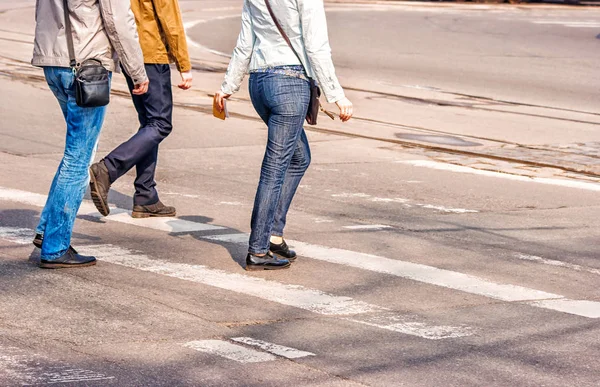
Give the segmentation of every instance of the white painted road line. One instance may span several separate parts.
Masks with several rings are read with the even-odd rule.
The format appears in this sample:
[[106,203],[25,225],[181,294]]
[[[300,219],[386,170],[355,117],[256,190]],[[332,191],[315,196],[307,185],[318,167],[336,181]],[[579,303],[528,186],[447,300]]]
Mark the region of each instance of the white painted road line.
[[32,243],[32,229],[22,228],[4,227],[0,226],[0,238],[14,243],[26,245]]
[[296,285],[289,285],[265,279],[209,268],[205,266],[179,263],[151,259],[147,256],[127,249],[109,245],[78,246],[82,254],[91,254],[103,261],[198,283],[240,293],[247,296],[253,296],[259,298],[325,315],[349,315],[387,310],[384,308],[358,301],[348,297],[331,295],[318,290],[311,289]]
[[600,308],[598,307],[599,303],[594,301],[562,299],[556,299],[552,300],[544,300],[529,302],[528,304],[534,306],[563,312],[577,315],[590,318],[600,318]]
[[[99,260],[136,269],[203,284],[239,293],[245,296],[252,296],[285,305],[295,307],[328,316],[352,316],[368,313],[378,316],[383,314],[390,315],[389,309],[355,300],[348,297],[331,295],[318,290],[311,289],[296,285],[290,285],[234,273],[230,273],[200,265],[183,264],[151,259],[147,255],[111,245],[86,245],[77,247],[82,254],[95,255]],[[433,337],[427,332],[439,330],[447,327],[438,327],[422,322],[424,328],[422,337],[418,330],[403,332],[429,339]],[[385,329],[401,332],[400,330],[381,327]],[[17,243],[21,242],[7,239],[5,240]],[[436,338],[446,338],[444,335]],[[401,320],[404,316],[397,316]],[[457,337],[450,333],[450,337]]]
[[546,265],[566,268],[571,269],[576,271],[587,272],[593,274],[600,275],[600,269],[596,269],[582,266],[575,264],[568,263],[556,260],[545,259],[541,257],[537,256],[530,255],[524,254],[516,254],[515,256],[520,259],[528,261],[538,262]]
[[524,176],[478,169],[462,166],[440,162],[427,160],[407,160],[403,161],[396,161],[396,163],[404,164],[414,166],[453,172],[473,174],[485,176],[524,182],[529,182],[580,189],[595,191],[600,191],[600,184],[572,180],[534,177],[530,177]]
[[535,24],[548,25],[561,25],[566,27],[577,28],[594,28],[596,29],[600,28],[600,22],[594,21],[531,21]]
[[346,320],[371,326],[392,331],[434,340],[465,337],[473,335],[473,329],[469,327],[443,326],[430,326],[420,321],[414,316],[400,316],[396,314],[391,314],[381,313],[377,315],[373,315],[349,317]]
[[3,373],[10,378],[5,385],[36,385],[51,384],[99,381],[107,381],[115,378],[94,371],[77,368],[64,364],[60,364],[41,355],[33,354],[29,354],[19,348],[0,346],[0,384],[2,384],[2,375]]
[[[300,256],[361,269],[387,274],[416,281],[509,302],[523,302],[538,307],[588,317],[600,314],[600,302],[590,301],[580,304],[578,300],[568,300],[562,295],[547,292],[511,284],[500,284],[475,276],[425,265],[345,250],[320,246],[296,241],[288,240],[288,244],[293,247]],[[225,235],[212,235],[204,238],[231,243],[247,243],[249,234],[227,234]],[[545,300],[560,299],[566,302],[558,304],[548,303],[527,303],[527,301]],[[582,311],[582,304],[589,310]]]
[[451,208],[443,206],[437,205],[417,203],[409,203],[412,201],[410,199],[402,198],[390,198],[374,197],[371,195],[363,193],[342,193],[338,194],[332,194],[331,197],[344,198],[352,198],[367,199],[372,202],[381,203],[397,203],[402,204],[405,208],[417,207],[436,210],[441,212],[450,213],[477,213],[480,211],[458,208]]
[[219,340],[203,340],[199,341],[192,341],[185,344],[184,346],[191,349],[202,352],[216,355],[242,363],[254,363],[272,361],[277,359],[274,355],[260,351],[248,348],[244,346],[231,343],[227,341]]
[[254,346],[272,354],[290,359],[295,359],[310,356],[315,356],[315,354],[310,352],[303,351],[293,348],[275,344],[247,337],[237,337],[230,340],[251,346]]
[[[111,214],[106,217],[102,217],[98,212],[92,202],[88,201],[84,201],[81,206],[78,214],[98,217],[104,219],[143,227],[157,230],[175,233],[180,232],[210,231],[213,230],[224,230],[224,227],[190,221],[174,218],[157,218],[135,219],[130,216],[130,212],[124,209],[111,207]],[[0,200],[4,200],[22,203],[40,207],[44,207],[47,199],[47,195],[45,195],[19,190],[0,187]]]
[[[578,300],[567,300],[564,296],[515,285],[496,283],[474,276],[430,266],[345,250],[313,245],[301,242],[288,241],[297,251],[302,256],[361,269],[388,274],[429,284],[463,291],[469,293],[511,302],[518,301],[531,301],[553,299],[566,299],[559,306],[554,307],[552,303],[540,304],[532,304],[536,306],[587,317],[600,314],[600,302],[591,301],[580,304]],[[0,188],[0,200],[8,200],[30,204],[39,205],[40,201],[45,203],[45,196],[24,191]],[[206,239],[234,243],[248,243],[248,234],[223,234],[203,237]],[[434,162],[434,165],[448,166],[448,164]],[[582,305],[590,310],[582,312]],[[198,223],[199,227],[206,226],[202,223]],[[138,225],[137,221],[130,224]]]
[[[111,214],[103,219],[139,226],[172,233],[187,232],[209,231],[216,230],[223,230],[226,228],[219,226],[195,222],[174,218],[160,217],[136,219],[131,217],[131,213],[132,212],[120,209],[111,210]],[[94,212],[87,215],[90,215],[100,217],[100,214],[96,211],[94,206]]]
[[387,225],[353,225],[351,226],[344,226],[343,228],[351,230],[380,230],[393,228],[391,226]]

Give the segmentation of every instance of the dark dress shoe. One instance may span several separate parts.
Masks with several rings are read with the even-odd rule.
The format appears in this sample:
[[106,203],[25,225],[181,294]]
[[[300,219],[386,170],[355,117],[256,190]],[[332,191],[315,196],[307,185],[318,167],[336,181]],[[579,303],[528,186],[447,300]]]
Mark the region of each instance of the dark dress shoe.
[[[34,246],[41,249],[42,248],[43,240],[43,234],[36,233],[32,243],[34,244]],[[69,246],[69,250],[70,249],[77,254],[77,251],[71,246]]]
[[246,260],[246,271],[268,270],[272,270],[285,269],[290,267],[290,262],[286,259],[278,259],[269,252],[264,256],[257,256],[253,254],[248,253]]
[[107,216],[110,212],[108,204],[108,194],[111,184],[108,170],[104,162],[104,158],[102,160],[96,163],[92,164],[89,170],[90,172],[90,192],[93,202],[97,209],[103,216]]
[[49,260],[41,259],[40,262],[39,267],[49,269],[65,268],[82,267],[91,266],[96,264],[96,258],[92,256],[87,256],[79,255],[74,249],[70,247],[63,255],[58,258],[54,260]]
[[32,242],[34,245],[36,247],[41,249],[42,248],[43,240],[43,234],[36,233],[34,238]]
[[296,253],[294,250],[290,250],[289,247],[285,241],[284,239],[281,244],[278,244],[270,243],[270,252],[276,255],[284,258],[290,260],[288,261],[292,262],[296,260]]
[[161,217],[176,217],[176,211],[175,207],[169,206],[165,206],[160,200],[156,203],[151,205],[134,205],[131,217],[136,218]]

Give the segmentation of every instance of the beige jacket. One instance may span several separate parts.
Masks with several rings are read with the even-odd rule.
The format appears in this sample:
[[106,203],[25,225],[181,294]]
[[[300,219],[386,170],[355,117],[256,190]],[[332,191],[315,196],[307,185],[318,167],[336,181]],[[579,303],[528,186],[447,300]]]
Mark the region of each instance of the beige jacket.
[[[130,2],[125,0],[67,0],[72,28],[72,32],[76,58],[78,62],[93,58],[100,60],[106,68],[112,71],[118,70],[119,59],[125,70],[137,85],[147,80],[142,52],[139,43],[134,16],[130,8]],[[63,0],[36,0],[36,26],[34,48],[32,63],[35,66],[46,66],[69,67],[70,62],[65,34]]]

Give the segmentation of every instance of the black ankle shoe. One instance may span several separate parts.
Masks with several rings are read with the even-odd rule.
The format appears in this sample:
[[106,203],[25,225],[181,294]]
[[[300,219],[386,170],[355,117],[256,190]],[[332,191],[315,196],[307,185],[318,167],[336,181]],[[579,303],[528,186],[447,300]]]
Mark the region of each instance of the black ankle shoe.
[[288,245],[286,243],[284,239],[281,244],[278,244],[270,243],[270,252],[276,255],[284,258],[292,262],[296,260],[296,253],[294,250],[290,250]]
[[37,233],[36,233],[34,238],[32,242],[34,245],[36,247],[41,249],[42,248],[43,240],[43,234]]
[[246,260],[246,271],[265,270],[274,270],[285,269],[290,267],[290,261],[286,259],[279,259],[275,257],[269,252],[264,256],[257,256],[253,254],[248,253]]
[[39,266],[41,268],[52,269],[63,268],[82,267],[91,266],[96,264],[96,258],[92,256],[85,256],[77,254],[74,249],[70,247],[63,255],[54,260],[49,260],[41,259]]
[[[43,234],[36,233],[34,238],[32,242],[34,245],[36,247],[41,249],[42,248],[43,240]],[[69,246],[70,251],[71,250],[76,254],[78,254],[78,252],[71,246]]]

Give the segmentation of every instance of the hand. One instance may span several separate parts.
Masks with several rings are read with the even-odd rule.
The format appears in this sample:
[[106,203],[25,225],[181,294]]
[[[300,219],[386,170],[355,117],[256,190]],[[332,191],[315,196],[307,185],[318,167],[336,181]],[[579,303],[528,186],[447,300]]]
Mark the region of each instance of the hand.
[[347,121],[352,117],[353,113],[353,105],[350,100],[348,100],[345,96],[344,98],[336,102],[336,104],[340,110],[340,118],[342,122],[346,122]]
[[214,101],[218,108],[220,112],[222,112],[224,108],[224,99],[228,99],[231,95],[232,94],[225,94],[225,93],[221,91],[217,91],[214,96]]
[[188,72],[181,72],[180,75],[181,75],[182,81],[178,86],[180,89],[187,90],[191,88],[192,86],[193,76],[191,71],[186,71]]
[[134,85],[134,88],[132,92],[135,95],[142,95],[148,92],[149,81],[147,79],[145,82],[138,84]]

